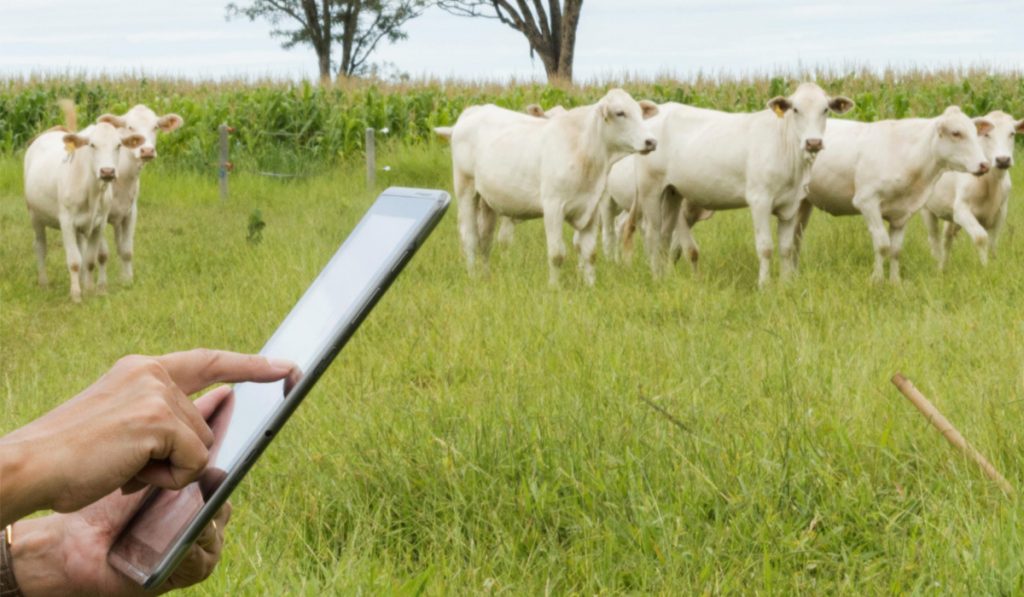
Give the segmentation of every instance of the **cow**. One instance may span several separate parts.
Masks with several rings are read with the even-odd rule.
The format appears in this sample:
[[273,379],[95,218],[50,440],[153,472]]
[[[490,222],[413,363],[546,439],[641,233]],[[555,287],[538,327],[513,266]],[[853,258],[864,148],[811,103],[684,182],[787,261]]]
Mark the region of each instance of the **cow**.
[[[157,158],[156,144],[158,133],[168,133],[176,130],[184,124],[183,118],[177,114],[171,113],[159,116],[151,109],[141,104],[135,106],[122,115],[104,114],[97,119],[97,123],[107,123],[126,130],[132,134],[141,134],[145,139],[144,143],[134,148],[123,148],[117,164],[118,176],[112,185],[113,197],[108,217],[108,221],[114,232],[115,244],[122,264],[121,275],[123,283],[130,284],[133,280],[133,254],[135,229],[138,215],[138,198],[140,187],[140,177],[143,166]],[[109,254],[105,235],[101,236],[98,258],[99,264],[99,284],[103,287],[107,283],[106,264]],[[81,132],[88,136],[92,127],[88,127]]]
[[108,122],[91,127],[89,134],[70,132],[61,127],[45,132],[32,141],[26,152],[24,163],[25,197],[35,235],[35,247],[39,283],[44,286],[48,283],[45,265],[47,227],[60,228],[66,255],[66,262],[70,277],[70,297],[75,302],[81,302],[82,289],[91,290],[93,286],[92,270],[95,264],[101,238],[113,198],[112,185],[117,180],[119,159],[123,148],[135,149],[145,143],[145,137],[137,133],[123,133]]
[[801,208],[797,239],[797,252],[813,206],[834,215],[862,215],[873,240],[875,260],[871,278],[875,283],[883,281],[886,258],[890,263],[890,282],[896,284],[901,281],[899,262],[907,222],[924,204],[933,185],[945,171],[967,172],[980,177],[989,171],[989,162],[980,145],[978,137],[992,131],[993,123],[983,118],[970,119],[956,106],[950,106],[938,117],[889,120],[868,123],[849,121],[838,121],[830,125],[825,136],[826,151],[817,159],[812,169],[808,194]]
[[557,286],[565,252],[562,231],[563,222],[567,221],[579,232],[580,266],[585,281],[589,286],[595,282],[596,210],[611,164],[629,154],[653,152],[658,144],[643,122],[657,114],[658,108],[654,103],[644,100],[638,103],[625,90],[611,89],[598,103],[573,109],[552,118],[541,118],[513,112],[491,105],[472,107],[463,112],[453,128],[451,137],[454,186],[458,207],[460,233],[469,271],[473,272],[478,255],[486,265],[497,214],[522,219],[543,218],[546,232],[550,283]]
[[[987,264],[990,251],[994,252],[999,232],[1006,218],[1011,184],[1009,170],[1013,164],[1015,136],[1024,132],[1024,119],[1018,120],[1003,111],[993,111],[983,117],[994,125],[992,129],[979,137],[986,159],[995,168],[980,176],[957,172],[946,172],[941,175],[931,191],[921,213],[927,227],[932,251],[941,270],[945,268],[951,244],[958,231],[962,228],[969,234],[977,248],[980,262],[983,266]],[[940,220],[945,220],[945,230],[940,232]]]
[[804,82],[789,97],[777,96],[767,102],[766,109],[752,113],[729,113],[678,104],[663,109],[661,119],[653,124],[662,140],[662,148],[654,155],[624,160],[614,167],[610,180],[627,179],[627,184],[609,184],[617,194],[636,193],[626,236],[631,235],[639,213],[645,218],[645,243],[654,275],[661,274],[661,260],[669,247],[675,260],[684,250],[695,269],[700,252],[689,230],[695,223],[710,216],[708,212],[749,207],[752,216],[756,249],[760,264],[757,284],[763,288],[769,283],[773,247],[770,217],[774,214],[778,221],[778,238],[783,278],[795,272],[794,241],[796,218],[813,161],[827,145],[824,140],[828,112],[842,114],[853,108],[853,101],[843,96],[831,97],[815,83]]

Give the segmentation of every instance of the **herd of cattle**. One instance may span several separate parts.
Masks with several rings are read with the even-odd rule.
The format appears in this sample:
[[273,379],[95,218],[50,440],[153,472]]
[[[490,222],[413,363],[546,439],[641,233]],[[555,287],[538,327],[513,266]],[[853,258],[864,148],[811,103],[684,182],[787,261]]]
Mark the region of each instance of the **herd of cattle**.
[[[511,238],[511,222],[542,217],[546,231],[550,281],[556,285],[565,255],[563,222],[572,225],[584,282],[594,284],[598,231],[603,234],[605,252],[614,259],[630,248],[636,227],[641,227],[652,271],[657,275],[685,254],[696,269],[699,253],[691,228],[720,210],[750,208],[762,287],[769,282],[773,249],[771,217],[776,216],[781,276],[788,277],[796,272],[802,236],[814,207],[835,215],[863,215],[875,247],[874,280],[882,281],[887,258],[892,282],[900,281],[899,262],[906,225],[913,215],[922,210],[934,254],[942,268],[957,230],[966,229],[985,264],[1007,212],[1015,135],[1024,132],[1024,123],[999,110],[972,120],[954,105],[935,117],[870,122],[837,120],[827,124],[829,112],[841,114],[854,107],[850,98],[829,96],[815,83],[802,83],[791,96],[769,99],[766,110],[753,113],[729,113],[672,103],[636,102],[627,92],[614,88],[595,104],[572,109],[529,107],[525,114],[490,105],[468,107],[453,126],[435,129],[451,143],[459,233],[471,273],[479,257],[485,267],[499,217],[505,218],[499,237]],[[46,227],[61,230],[73,301],[80,301],[84,289],[106,285],[106,223],[112,224],[124,281],[130,282],[140,176],[144,164],[156,158],[157,133],[177,130],[184,122],[178,114],[159,115],[140,104],[121,116],[107,114],[77,133],[73,106],[65,105],[67,124],[41,133],[27,148],[24,167],[25,194],[34,231],[39,283],[46,285]]]
[[[985,263],[1007,214],[1015,134],[1024,132],[1024,123],[999,110],[973,120],[953,105],[937,117],[865,122],[837,120],[827,124],[829,112],[841,114],[854,107],[850,98],[829,96],[815,83],[802,83],[791,96],[769,99],[766,110],[753,113],[729,113],[672,103],[637,102],[625,91],[613,89],[595,104],[568,110],[558,107],[545,111],[534,105],[523,114],[491,105],[466,108],[453,126],[434,129],[440,136],[450,139],[460,235],[471,273],[480,259],[485,267],[499,216],[514,220],[542,217],[546,231],[550,281],[556,285],[564,258],[563,221],[571,224],[585,282],[593,285],[598,230],[602,231],[606,253],[616,259],[620,244],[629,249],[636,226],[642,227],[650,265],[656,276],[685,254],[696,268],[699,252],[690,230],[718,210],[749,208],[752,213],[760,286],[768,284],[773,250],[771,216],[776,216],[781,276],[788,277],[796,272],[802,236],[814,207],[834,215],[862,215],[874,244],[873,280],[882,281],[887,258],[892,282],[900,281],[899,260],[907,223],[922,207],[934,255],[943,267],[952,241],[960,227],[967,230]],[[510,237],[507,221],[498,236]]]
[[105,114],[77,133],[73,105],[64,103],[67,125],[52,128],[38,136],[29,145],[24,160],[24,181],[26,201],[35,235],[35,247],[39,284],[48,284],[45,262],[47,248],[46,228],[57,228],[61,232],[70,279],[70,293],[73,301],[80,302],[83,288],[89,290],[94,286],[93,273],[98,267],[98,284],[101,289],[107,285],[105,264],[109,255],[104,232],[107,222],[112,225],[118,253],[122,262],[122,277],[127,282],[133,281],[132,259],[141,171],[144,164],[156,158],[157,133],[177,130],[185,122],[177,113],[158,116],[146,106],[137,105],[123,115]]

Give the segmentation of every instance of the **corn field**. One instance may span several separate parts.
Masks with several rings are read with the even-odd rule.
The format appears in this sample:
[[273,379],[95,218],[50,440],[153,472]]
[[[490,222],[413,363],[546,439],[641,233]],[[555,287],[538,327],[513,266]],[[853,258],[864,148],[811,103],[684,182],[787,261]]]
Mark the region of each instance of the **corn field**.
[[193,81],[167,78],[127,77],[110,78],[52,77],[15,78],[0,81],[0,154],[12,155],[22,150],[36,134],[63,121],[56,100],[69,97],[75,101],[82,126],[105,112],[122,113],[135,104],[144,103],[159,113],[175,112],[185,117],[186,127],[160,140],[161,160],[200,171],[216,167],[217,126],[223,122],[235,128],[231,148],[231,159],[239,169],[310,173],[321,167],[362,154],[365,128],[389,129],[382,143],[432,143],[432,127],[452,123],[466,106],[490,102],[519,111],[529,104],[577,106],[595,101],[611,86],[621,85],[636,97],[662,102],[672,101],[730,111],[759,111],[771,97],[792,91],[801,80],[814,79],[830,93],[850,96],[858,106],[845,117],[864,121],[935,115],[951,104],[958,104],[971,116],[999,109],[1024,117],[1024,79],[1020,73],[993,74],[982,70],[961,69],[936,71],[839,72],[822,71],[774,77],[724,78],[701,76],[688,80],[621,81],[560,88],[533,83],[503,85],[435,80],[400,84],[358,82],[322,87],[305,82],[259,81]]

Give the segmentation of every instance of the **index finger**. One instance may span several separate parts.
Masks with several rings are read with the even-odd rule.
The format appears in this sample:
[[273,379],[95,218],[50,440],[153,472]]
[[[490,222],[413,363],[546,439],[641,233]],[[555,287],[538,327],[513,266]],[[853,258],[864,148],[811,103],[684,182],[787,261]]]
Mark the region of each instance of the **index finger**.
[[155,357],[174,382],[186,394],[194,393],[214,383],[223,382],[241,382],[245,381],[264,382],[276,381],[287,377],[296,367],[293,363],[279,359],[268,359],[264,356],[200,348]]

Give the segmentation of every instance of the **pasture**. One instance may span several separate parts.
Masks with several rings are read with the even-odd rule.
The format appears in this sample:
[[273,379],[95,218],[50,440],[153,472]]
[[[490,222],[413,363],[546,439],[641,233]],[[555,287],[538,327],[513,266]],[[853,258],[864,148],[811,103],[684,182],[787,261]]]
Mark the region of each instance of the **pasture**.
[[[696,276],[681,264],[664,280],[653,280],[639,253],[631,265],[599,260],[596,287],[581,284],[571,251],[561,290],[548,289],[542,225],[532,221],[517,227],[514,245],[496,247],[489,277],[469,279],[459,249],[454,206],[233,498],[235,509],[221,566],[194,594],[498,594],[897,593],[1012,594],[1024,591],[1024,511],[954,452],[888,382],[893,372],[903,371],[1017,487],[1024,490],[1024,316],[1024,178],[1018,164],[1008,224],[992,264],[982,270],[970,242],[961,234],[945,274],[937,271],[919,218],[910,225],[903,258],[903,285],[869,284],[872,247],[862,219],[813,214],[797,279],[759,293],[749,212],[720,213],[694,230],[702,251],[702,271]],[[30,225],[21,194],[20,154],[0,159],[0,430],[29,421],[84,388],[126,352],[161,353],[200,345],[256,352],[376,195],[364,190],[362,164],[344,159],[309,177],[277,181],[245,170],[233,176],[231,200],[220,202],[213,173],[158,160],[143,174],[133,287],[119,285],[117,259],[112,259],[110,292],[71,304],[59,237],[50,231],[49,288],[36,287]],[[450,155],[444,144],[394,142],[378,158],[393,167],[379,183],[450,189]],[[247,241],[249,222],[257,208],[266,224],[259,243]],[[685,431],[642,402],[641,395],[670,411]]]

